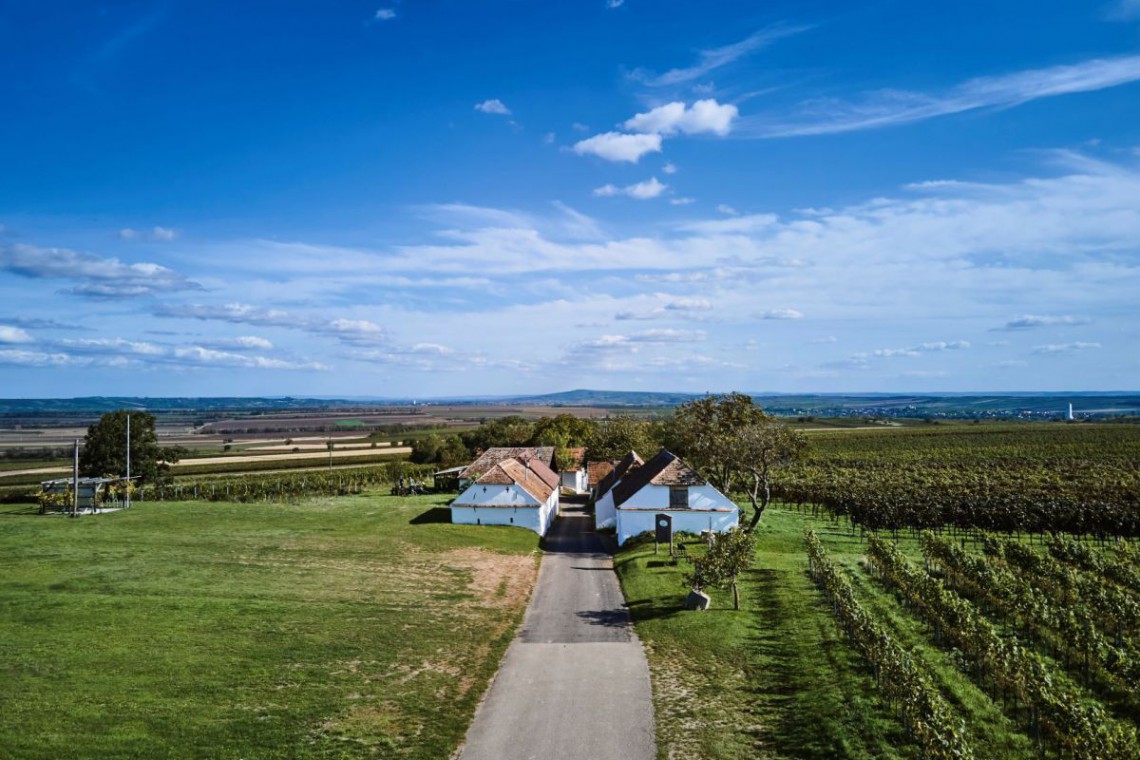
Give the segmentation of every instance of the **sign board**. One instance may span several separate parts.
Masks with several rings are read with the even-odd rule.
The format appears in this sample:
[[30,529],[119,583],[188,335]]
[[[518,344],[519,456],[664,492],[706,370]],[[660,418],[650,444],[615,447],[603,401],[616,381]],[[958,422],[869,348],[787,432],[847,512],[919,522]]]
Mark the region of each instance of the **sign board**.
[[664,543],[671,544],[672,538],[672,517],[668,514],[659,513],[655,517],[655,541],[658,543]]

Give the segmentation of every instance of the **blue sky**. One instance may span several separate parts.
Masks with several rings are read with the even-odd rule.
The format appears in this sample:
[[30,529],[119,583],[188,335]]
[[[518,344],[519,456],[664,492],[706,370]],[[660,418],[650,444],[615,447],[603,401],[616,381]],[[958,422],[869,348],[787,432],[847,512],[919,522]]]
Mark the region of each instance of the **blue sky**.
[[420,396],[544,392],[580,387],[656,390],[850,391],[1137,390],[1140,366],[1140,2],[778,2],[353,0],[0,2],[0,394],[10,397],[101,395],[337,395]]

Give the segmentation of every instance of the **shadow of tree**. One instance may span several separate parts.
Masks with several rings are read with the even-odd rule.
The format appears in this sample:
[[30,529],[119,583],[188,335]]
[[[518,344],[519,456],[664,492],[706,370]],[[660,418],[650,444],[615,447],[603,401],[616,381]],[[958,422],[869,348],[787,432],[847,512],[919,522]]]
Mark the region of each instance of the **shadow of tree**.
[[451,510],[447,507],[432,507],[411,519],[408,524],[415,525],[441,523],[451,523]]

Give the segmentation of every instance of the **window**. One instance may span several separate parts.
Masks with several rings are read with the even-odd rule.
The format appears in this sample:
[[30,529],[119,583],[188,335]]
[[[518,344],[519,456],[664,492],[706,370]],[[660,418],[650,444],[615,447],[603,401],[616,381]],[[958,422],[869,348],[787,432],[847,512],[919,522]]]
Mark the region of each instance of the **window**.
[[689,505],[689,501],[688,488],[683,486],[674,486],[670,487],[669,498],[669,509],[687,509]]

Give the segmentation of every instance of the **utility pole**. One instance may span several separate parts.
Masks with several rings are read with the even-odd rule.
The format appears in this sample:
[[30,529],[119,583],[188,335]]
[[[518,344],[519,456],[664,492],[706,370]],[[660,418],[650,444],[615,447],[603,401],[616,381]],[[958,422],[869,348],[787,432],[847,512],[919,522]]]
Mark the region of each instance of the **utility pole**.
[[72,499],[71,516],[74,517],[78,516],[78,508],[79,496],[78,491],[79,469],[79,439],[75,439],[74,447],[73,466],[72,491]]
[[130,508],[131,469],[130,442],[130,417],[128,413],[126,420],[126,507]]

